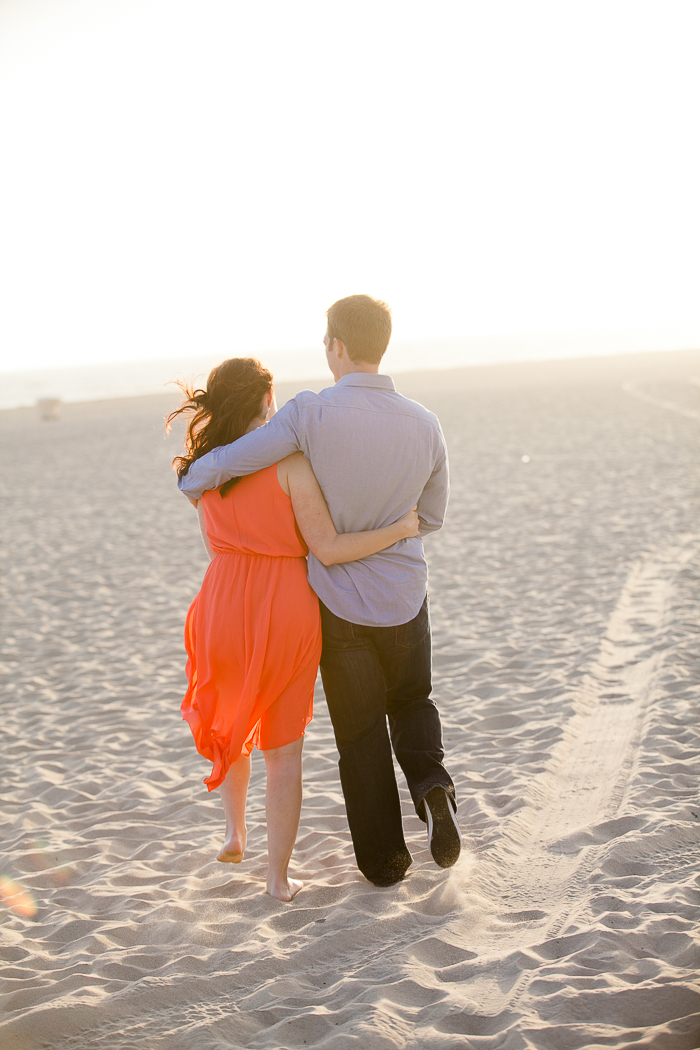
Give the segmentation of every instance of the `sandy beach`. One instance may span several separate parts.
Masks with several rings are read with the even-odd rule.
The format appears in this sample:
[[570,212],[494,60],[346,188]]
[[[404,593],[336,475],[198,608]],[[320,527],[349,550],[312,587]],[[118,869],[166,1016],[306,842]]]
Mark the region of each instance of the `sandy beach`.
[[403,884],[379,891],[355,869],[321,683],[305,747],[305,797],[292,874],[308,884],[289,906],[265,896],[264,762],[254,760],[247,859],[238,867],[216,863],[223,825],[220,802],[201,785],[208,772],[178,711],[184,688],[183,620],[207,565],[193,510],[177,490],[170,462],[179,449],[179,431],[165,438],[162,423],[175,395],[64,405],[57,422],[41,422],[34,408],[1,412],[2,469],[2,835],[1,868],[2,1050],[183,1050],[328,1048],[332,1050],[577,1050],[587,1048],[694,1050],[700,1046],[700,734],[698,674],[700,350],[403,374],[396,387],[440,415],[451,455],[452,495],[445,529],[426,540],[434,639],[435,694],[443,717],[447,763],[456,783],[466,850],[455,869],[440,871],[428,857],[423,830],[400,779],[413,866]]

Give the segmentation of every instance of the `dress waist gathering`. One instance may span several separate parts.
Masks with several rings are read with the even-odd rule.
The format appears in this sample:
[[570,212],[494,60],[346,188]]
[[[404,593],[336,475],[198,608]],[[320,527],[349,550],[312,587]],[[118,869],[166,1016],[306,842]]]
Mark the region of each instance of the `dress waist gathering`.
[[247,550],[232,547],[219,550],[213,549],[215,557],[222,555],[232,555],[243,556],[253,558],[263,558],[273,560],[306,561],[306,555],[272,554]]

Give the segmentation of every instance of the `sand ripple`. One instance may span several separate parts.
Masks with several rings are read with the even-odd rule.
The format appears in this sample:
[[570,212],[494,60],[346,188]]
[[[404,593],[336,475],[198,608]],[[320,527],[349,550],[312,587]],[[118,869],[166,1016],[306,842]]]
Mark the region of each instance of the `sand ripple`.
[[[416,862],[403,885],[379,892],[354,869],[329,723],[321,694],[306,745],[304,806],[294,872],[310,884],[289,907],[264,896],[263,763],[254,762],[248,859],[233,873],[214,860],[221,833],[220,805],[200,785],[206,771],[177,712],[183,689],[182,622],[205,566],[193,512],[175,491],[167,464],[175,445],[161,436],[162,398],[67,408],[58,424],[39,424],[25,411],[0,414],[10,458],[3,473],[3,780],[1,877],[2,1050],[103,1050],[326,1047],[535,1050],[642,1047],[693,1050],[700,1045],[699,747],[696,598],[700,565],[695,474],[698,432],[687,376],[700,374],[698,355],[644,361],[563,364],[402,378],[401,389],[440,412],[452,453],[454,489],[449,528],[429,541],[437,690],[468,850],[450,873],[429,862],[422,827],[403,792],[408,840]],[[631,397],[624,381],[650,395]]]

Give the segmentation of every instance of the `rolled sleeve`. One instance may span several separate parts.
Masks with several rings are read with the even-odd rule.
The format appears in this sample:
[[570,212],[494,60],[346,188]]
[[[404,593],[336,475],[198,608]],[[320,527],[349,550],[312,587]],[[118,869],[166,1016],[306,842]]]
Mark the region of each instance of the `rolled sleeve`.
[[178,487],[183,494],[192,499],[199,499],[204,491],[217,488],[229,479],[254,473],[271,465],[300,449],[299,436],[299,407],[295,399],[291,399],[268,423],[230,444],[216,448],[193,462],[186,474],[178,478]]

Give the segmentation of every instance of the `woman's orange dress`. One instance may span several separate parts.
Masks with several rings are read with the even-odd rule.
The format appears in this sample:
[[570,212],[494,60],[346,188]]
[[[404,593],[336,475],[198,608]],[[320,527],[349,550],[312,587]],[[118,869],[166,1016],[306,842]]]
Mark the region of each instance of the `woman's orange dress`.
[[239,480],[222,500],[219,490],[206,491],[202,498],[207,537],[215,557],[210,563],[199,592],[188,611],[185,629],[188,689],[180,708],[192,731],[198,752],[213,763],[213,771],[204,781],[210,791],[219,786],[239,754],[279,747],[300,738],[312,717],[313,691],[321,653],[321,630],[318,600],[307,581],[306,547],[297,529],[290,498],[280,487],[275,465]]

